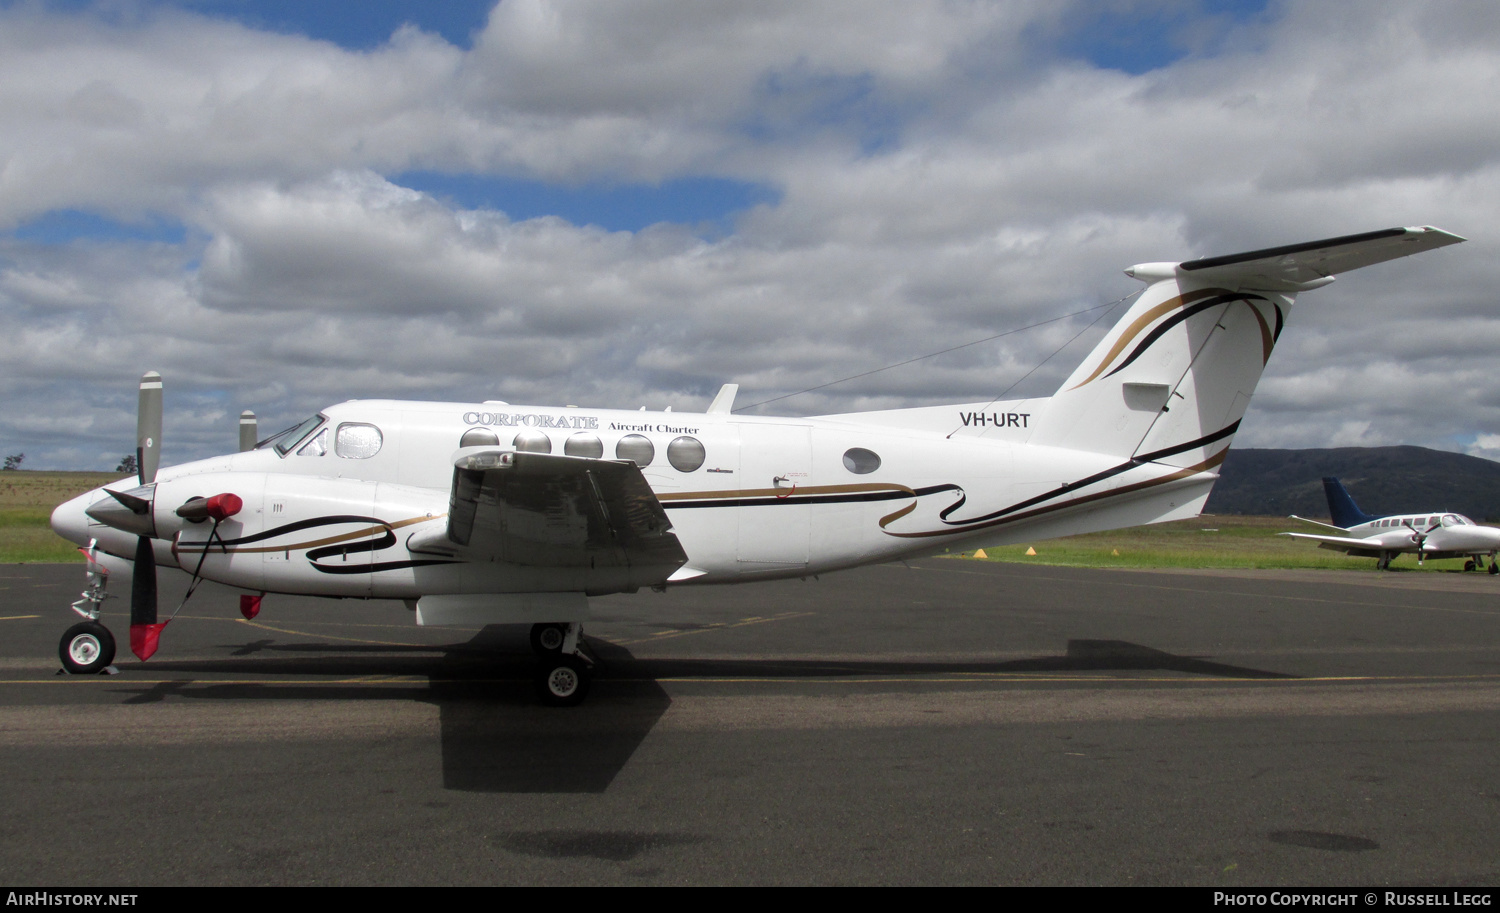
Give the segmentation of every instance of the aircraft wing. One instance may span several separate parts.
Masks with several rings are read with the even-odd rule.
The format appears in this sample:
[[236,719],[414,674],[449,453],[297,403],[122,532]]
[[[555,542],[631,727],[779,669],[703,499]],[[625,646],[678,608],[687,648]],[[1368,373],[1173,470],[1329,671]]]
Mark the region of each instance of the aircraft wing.
[[1404,547],[1382,546],[1378,540],[1367,539],[1286,532],[1278,535],[1317,541],[1320,548],[1343,551],[1350,555],[1378,557],[1384,552],[1402,551]]
[[431,531],[408,542],[412,551],[440,551],[480,560],[542,568],[593,570],[631,568],[631,578],[648,583],[662,582],[688,559],[663,508],[635,463],[534,453],[499,451],[482,448],[466,448],[457,452],[447,528]]
[[1336,531],[1344,531],[1344,528],[1336,525],[1321,522],[1321,521],[1304,518],[1297,515],[1290,515],[1289,518],[1314,525],[1319,527]]
[[1388,229],[1280,247],[1183,262],[1177,265],[1178,272],[1202,281],[1245,288],[1298,291],[1326,284],[1337,274],[1440,247],[1463,242],[1464,238],[1430,226]]

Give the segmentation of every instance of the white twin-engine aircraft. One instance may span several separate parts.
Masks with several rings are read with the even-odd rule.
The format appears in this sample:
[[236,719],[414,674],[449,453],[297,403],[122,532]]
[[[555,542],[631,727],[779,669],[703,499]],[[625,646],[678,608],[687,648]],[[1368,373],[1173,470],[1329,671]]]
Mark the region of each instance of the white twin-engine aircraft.
[[266,593],[405,600],[419,625],[531,624],[542,700],[563,705],[583,700],[592,665],[581,640],[592,596],[671,586],[801,577],[896,559],[1194,517],[1200,512],[1297,293],[1332,283],[1335,274],[1463,241],[1434,227],[1398,228],[1190,262],[1140,264],[1125,271],[1149,287],[1051,398],[797,418],[734,415],[735,385],[726,385],[704,414],[463,403],[353,401],[335,405],[247,451],[158,470],[162,380],[152,372],[142,381],[138,478],[89,492],[56,508],[51,526],[90,555],[90,587],[74,607],[87,619],[64,634],[59,654],[72,673],[99,671],[114,659],[113,637],[98,621],[107,571],[132,571],[131,643],[143,660],[157,648],[156,565],[245,590],[240,610],[252,617]]
[[1292,515],[1294,519],[1337,532],[1342,535],[1284,533],[1280,535],[1319,542],[1319,548],[1342,551],[1351,556],[1376,558],[1378,570],[1388,570],[1392,560],[1401,553],[1415,553],[1420,565],[1426,559],[1465,558],[1464,571],[1483,569],[1485,556],[1490,558],[1489,574],[1500,575],[1500,561],[1495,560],[1500,548],[1500,528],[1479,525],[1464,515],[1445,511],[1432,511],[1414,515],[1370,515],[1363,512],[1337,478],[1325,477],[1323,482],[1332,524]]

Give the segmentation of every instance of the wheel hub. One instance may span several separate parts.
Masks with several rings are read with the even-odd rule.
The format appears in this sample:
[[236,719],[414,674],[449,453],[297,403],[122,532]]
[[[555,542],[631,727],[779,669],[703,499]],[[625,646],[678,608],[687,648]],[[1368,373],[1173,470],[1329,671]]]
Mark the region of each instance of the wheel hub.
[[570,697],[577,689],[579,682],[577,671],[564,666],[556,668],[547,676],[547,685],[552,694],[560,698]]
[[93,662],[101,653],[101,647],[96,637],[87,633],[74,638],[69,645],[69,652],[74,661],[81,665],[87,665]]

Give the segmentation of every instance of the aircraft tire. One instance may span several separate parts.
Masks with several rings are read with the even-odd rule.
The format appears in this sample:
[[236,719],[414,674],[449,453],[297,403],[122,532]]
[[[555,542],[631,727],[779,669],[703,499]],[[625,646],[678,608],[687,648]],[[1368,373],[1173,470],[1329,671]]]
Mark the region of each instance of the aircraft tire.
[[1492,563],[1490,567],[1488,572],[1492,575],[1500,575],[1500,563]]
[[115,655],[115,644],[113,636],[103,625],[96,622],[82,622],[71,627],[63,634],[59,646],[59,655],[64,669],[71,674],[92,674],[100,672],[112,662]]
[[539,623],[533,625],[530,632],[531,647],[536,654],[544,658],[554,657],[559,655],[566,636],[566,626],[559,623]]
[[589,670],[583,662],[572,657],[560,657],[541,664],[537,680],[538,695],[543,703],[549,706],[575,706],[582,703],[588,692],[591,678]]
[[1466,573],[1467,572],[1475,570],[1476,566],[1476,562],[1472,559],[1470,559],[1465,562],[1463,569]]

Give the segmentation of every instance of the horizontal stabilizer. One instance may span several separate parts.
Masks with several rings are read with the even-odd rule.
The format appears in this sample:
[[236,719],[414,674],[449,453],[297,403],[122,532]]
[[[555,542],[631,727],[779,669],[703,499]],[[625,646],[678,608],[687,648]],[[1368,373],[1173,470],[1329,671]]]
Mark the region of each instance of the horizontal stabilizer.
[[1195,284],[1259,290],[1302,291],[1325,285],[1336,275],[1363,267],[1462,242],[1464,238],[1430,226],[1389,229],[1178,263],[1155,263],[1141,264],[1126,270],[1127,275],[1150,282],[1175,276]]

